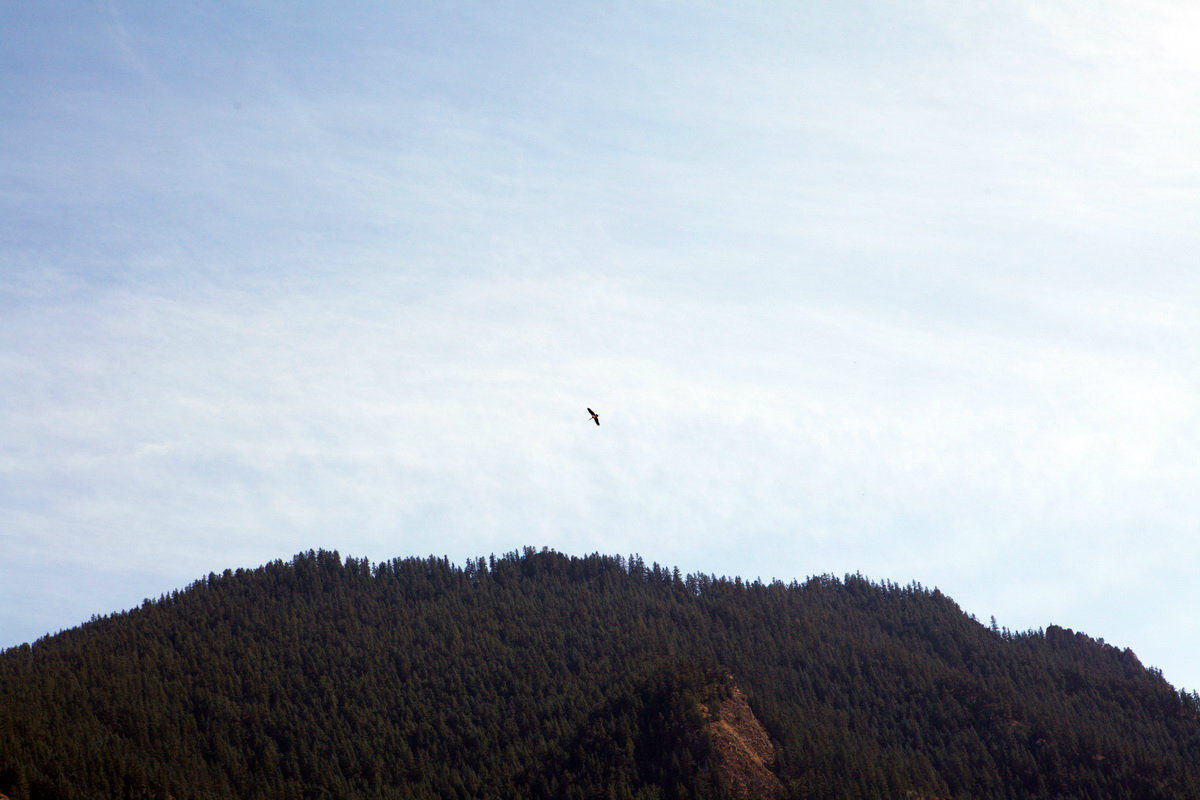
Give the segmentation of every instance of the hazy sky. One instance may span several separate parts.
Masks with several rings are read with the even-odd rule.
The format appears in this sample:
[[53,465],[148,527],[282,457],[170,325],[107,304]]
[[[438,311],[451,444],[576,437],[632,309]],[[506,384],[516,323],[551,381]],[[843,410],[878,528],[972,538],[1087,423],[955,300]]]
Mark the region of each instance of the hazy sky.
[[632,553],[686,571],[790,580],[828,572],[936,586],[978,617],[1017,630],[1060,624],[1132,649],[1179,687],[1200,688],[1200,6],[1190,0],[779,2],[77,2],[0,0],[0,647],[18,644],[181,587],[203,575],[321,547],[375,560],[432,553],[462,560],[530,545],[573,553]]

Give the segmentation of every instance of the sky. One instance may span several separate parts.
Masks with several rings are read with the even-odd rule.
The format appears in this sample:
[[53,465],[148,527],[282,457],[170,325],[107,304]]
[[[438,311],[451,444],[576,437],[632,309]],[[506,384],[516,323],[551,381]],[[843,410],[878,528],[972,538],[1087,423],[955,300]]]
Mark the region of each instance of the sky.
[[685,572],[790,581],[827,573],[938,587],[969,613],[1016,631],[1061,625],[1130,649],[1179,688],[1200,689],[1200,504],[1200,5],[1162,0],[690,2],[127,2],[0,1],[0,649],[154,599],[206,575],[322,548],[374,561],[432,554],[458,561],[527,547],[640,556]]

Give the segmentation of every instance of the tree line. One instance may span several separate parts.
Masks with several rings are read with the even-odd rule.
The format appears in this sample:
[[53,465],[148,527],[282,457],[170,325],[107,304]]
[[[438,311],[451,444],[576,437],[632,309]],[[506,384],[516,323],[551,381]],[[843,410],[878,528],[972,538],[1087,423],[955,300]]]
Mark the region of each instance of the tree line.
[[228,798],[547,798],[724,798],[730,791],[713,767],[712,744],[697,710],[717,690],[713,674],[733,674],[776,748],[775,770],[789,798],[1171,799],[1200,796],[1200,697],[1174,688],[1129,652],[1057,626],[1017,633],[981,624],[934,588],[873,582],[860,575],[767,583],[681,572],[631,557],[595,554],[581,557],[529,548],[456,565],[444,558],[407,558],[375,563],[314,550],[252,570],[225,571],[130,610],[0,653],[0,791],[16,800],[110,797],[212,800]]

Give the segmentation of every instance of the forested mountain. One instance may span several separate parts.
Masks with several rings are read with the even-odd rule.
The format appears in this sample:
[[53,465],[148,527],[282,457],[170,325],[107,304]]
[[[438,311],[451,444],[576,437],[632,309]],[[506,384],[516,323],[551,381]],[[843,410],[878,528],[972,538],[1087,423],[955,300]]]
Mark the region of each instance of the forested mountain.
[[[680,573],[632,558],[527,550],[457,566],[444,559],[402,559],[376,564],[314,551],[252,570],[213,575],[157,601],[0,653],[0,791],[16,800],[119,798],[723,798],[757,793],[785,798],[1093,798],[1105,800],[1200,797],[1200,697],[1177,691],[1130,653],[1057,626],[1018,634],[979,624],[937,590],[868,581],[860,575],[771,584]],[[728,759],[737,757],[735,722],[749,726],[744,764],[760,771],[757,784],[739,779]]]

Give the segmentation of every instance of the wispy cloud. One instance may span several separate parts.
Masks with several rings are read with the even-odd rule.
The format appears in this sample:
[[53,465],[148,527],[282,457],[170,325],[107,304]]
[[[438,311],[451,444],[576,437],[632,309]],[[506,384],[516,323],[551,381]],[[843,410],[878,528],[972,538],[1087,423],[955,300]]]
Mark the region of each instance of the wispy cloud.
[[860,19],[844,9],[616,7],[586,11],[422,9],[231,13],[203,5],[183,14],[122,5],[72,28],[33,12],[15,20],[33,46],[0,59],[0,92],[37,99],[0,123],[0,145],[11,154],[0,178],[0,353],[0,548],[0,643],[12,643],[178,586],[200,574],[323,546],[375,558],[434,551],[460,558],[531,544],[643,555],[684,569],[791,578],[830,570],[939,585],[971,611],[1016,628],[1059,622],[1129,646],[1189,687],[1199,639],[1143,622],[1167,618],[1190,591],[1185,565],[1194,566],[1200,369],[1195,356],[1197,125],[1198,60],[1181,35],[1192,11],[1164,2],[1133,18],[1115,3],[1028,5],[878,4]]

